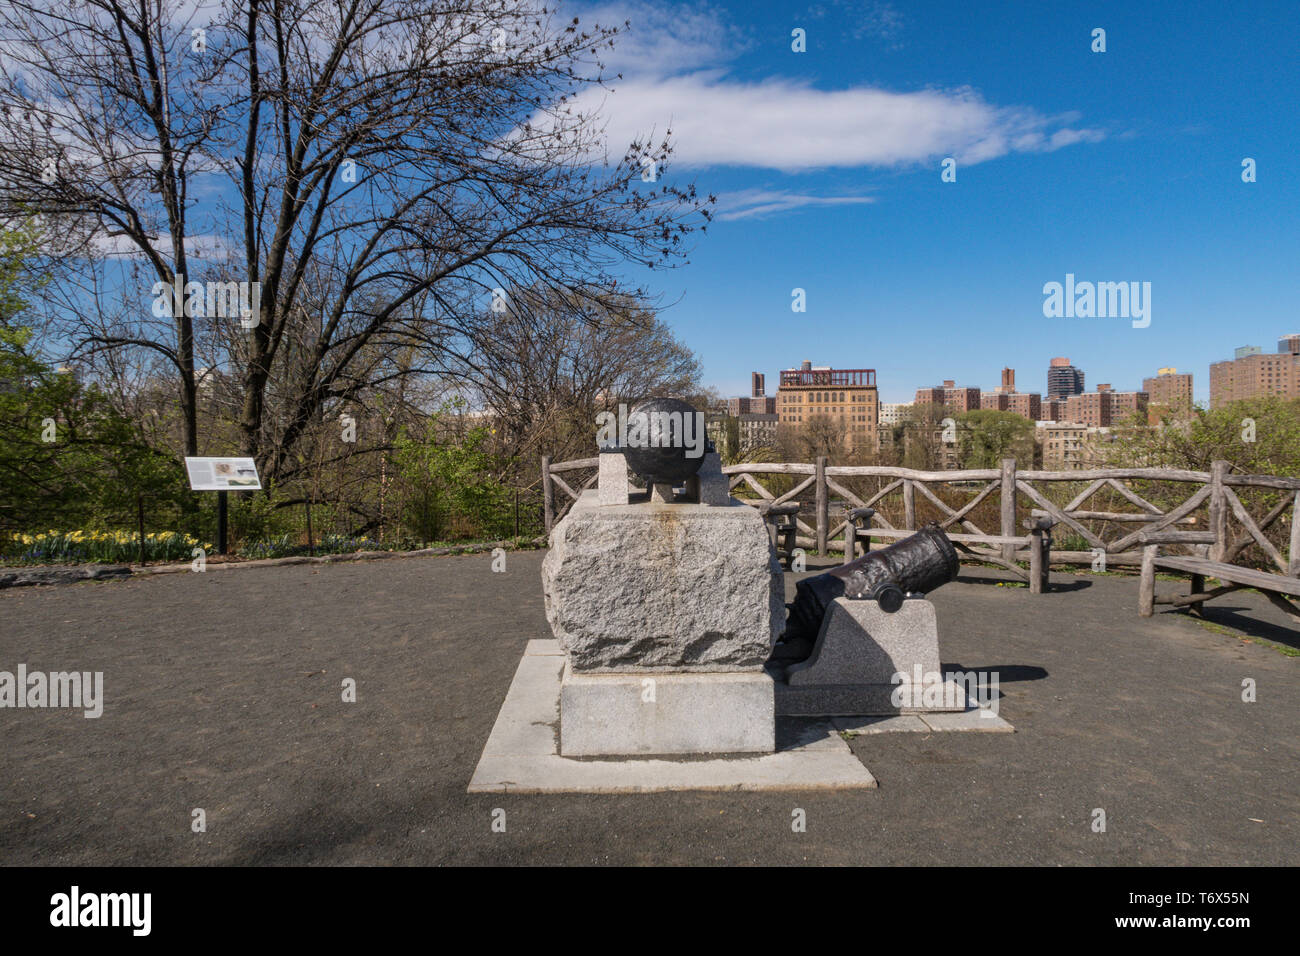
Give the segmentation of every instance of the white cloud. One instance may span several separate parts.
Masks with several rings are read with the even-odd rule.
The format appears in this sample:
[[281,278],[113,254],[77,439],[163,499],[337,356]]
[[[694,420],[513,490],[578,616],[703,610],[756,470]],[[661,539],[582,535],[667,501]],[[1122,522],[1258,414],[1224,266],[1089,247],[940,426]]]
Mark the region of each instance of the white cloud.
[[[824,90],[807,81],[779,77],[757,82],[735,78],[728,67],[743,41],[713,12],[679,13],[674,8],[600,7],[595,18],[603,24],[626,17],[633,25],[614,50],[610,65],[625,74],[608,89],[585,89],[572,104],[574,110],[601,117],[609,156],[621,155],[629,144],[652,133],[657,140],[671,129],[675,167],[743,166],[794,172],[833,167],[891,167],[934,162],[949,155],[965,166],[1016,152],[1044,152],[1105,137],[1101,130],[1074,128],[1078,115],[1046,116],[1030,107],[993,105],[971,88],[901,92],[866,86]],[[545,128],[548,119],[539,113],[534,124]]]

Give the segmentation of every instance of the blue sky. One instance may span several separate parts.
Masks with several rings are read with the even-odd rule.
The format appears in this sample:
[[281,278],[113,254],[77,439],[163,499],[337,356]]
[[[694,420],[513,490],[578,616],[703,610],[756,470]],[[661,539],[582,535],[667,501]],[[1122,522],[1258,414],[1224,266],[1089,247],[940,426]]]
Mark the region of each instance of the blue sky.
[[[751,369],[766,372],[772,394],[779,370],[801,362],[877,369],[882,401],[910,401],[917,387],[946,379],[991,389],[1004,365],[1014,366],[1021,391],[1044,391],[1048,359],[1063,354],[1085,370],[1089,389],[1103,381],[1128,390],[1163,365],[1194,373],[1196,400],[1208,400],[1208,366],[1247,342],[1272,350],[1279,335],[1300,330],[1300,182],[1297,171],[1300,11],[1295,3],[890,3],[823,0],[819,3],[609,4],[577,6],[584,19],[632,21],[632,28],[610,63],[625,76],[601,103],[612,143],[643,129],[673,127],[677,153],[667,176],[719,195],[718,220],[696,244],[689,265],[673,272],[634,275],[671,304],[663,316],[704,361],[706,382],[729,394],[747,394]],[[1042,286],[1068,273],[1081,280],[1151,282],[1151,326],[1137,330],[1124,318],[1044,318]],[[957,182],[942,183],[939,164],[949,155],[957,159]],[[806,289],[807,313],[791,312],[791,289]],[[1241,182],[1244,157],[1257,160],[1257,182]],[[806,30],[807,53],[790,50],[794,28]],[[1106,30],[1106,53],[1090,51],[1095,27]]]

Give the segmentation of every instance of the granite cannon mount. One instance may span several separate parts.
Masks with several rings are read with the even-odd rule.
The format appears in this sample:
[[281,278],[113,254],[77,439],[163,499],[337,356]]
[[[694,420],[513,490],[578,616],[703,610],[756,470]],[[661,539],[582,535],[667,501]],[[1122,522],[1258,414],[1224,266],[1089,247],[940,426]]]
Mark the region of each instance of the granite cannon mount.
[[784,635],[773,656],[785,665],[806,659],[811,653],[832,602],[839,597],[874,600],[885,613],[897,613],[908,595],[923,595],[955,579],[959,570],[959,560],[955,548],[938,525],[931,524],[909,537],[820,575],[799,581]]
[[937,703],[925,703],[910,690],[918,674],[924,682],[940,675],[936,613],[924,594],[955,579],[960,565],[955,549],[941,529],[932,524],[908,538],[831,571],[799,582],[783,638],[776,646],[766,669],[776,682],[775,699],[777,715],[820,716],[868,716],[940,710],[963,711],[967,699],[958,687]]

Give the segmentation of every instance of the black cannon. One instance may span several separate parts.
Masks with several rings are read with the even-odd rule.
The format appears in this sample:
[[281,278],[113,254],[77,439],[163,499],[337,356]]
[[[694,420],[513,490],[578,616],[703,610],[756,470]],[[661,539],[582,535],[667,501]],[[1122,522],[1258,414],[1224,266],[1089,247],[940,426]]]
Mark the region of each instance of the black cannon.
[[876,600],[883,611],[898,611],[908,593],[927,593],[957,577],[959,561],[955,548],[941,529],[932,524],[886,548],[868,553],[859,559],[798,583],[783,637],[774,650],[772,660],[783,665],[806,659],[812,652],[824,618],[831,603],[839,597]]

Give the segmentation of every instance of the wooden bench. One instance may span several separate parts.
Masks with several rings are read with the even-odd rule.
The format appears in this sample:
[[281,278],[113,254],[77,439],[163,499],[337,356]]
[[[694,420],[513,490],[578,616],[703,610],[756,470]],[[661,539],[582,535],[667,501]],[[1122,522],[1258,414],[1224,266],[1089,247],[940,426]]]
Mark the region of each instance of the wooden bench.
[[754,505],[768,525],[769,538],[772,545],[777,551],[779,557],[784,557],[787,569],[791,568],[796,548],[798,527],[797,518],[801,505],[797,502],[774,504],[762,500]]
[[864,554],[870,551],[871,540],[870,535],[871,521],[875,514],[875,508],[861,507],[849,510],[846,514],[844,532],[844,549],[843,564],[848,564],[857,558],[857,548],[860,541],[862,545]]
[[[1201,605],[1206,601],[1237,590],[1252,588],[1258,590],[1293,621],[1300,625],[1300,609],[1285,596],[1300,598],[1300,577],[1272,573],[1212,560],[1208,557],[1208,548],[1217,541],[1213,532],[1160,531],[1139,534],[1143,549],[1139,597],[1139,614],[1143,617],[1153,616],[1155,604],[1187,606],[1191,612],[1199,614]],[[1190,574],[1189,592],[1185,595],[1156,597],[1154,586],[1156,568]],[[1160,554],[1161,544],[1187,544],[1197,546],[1198,555],[1192,556]],[[1205,582],[1208,577],[1223,582],[1220,586],[1207,590]]]

